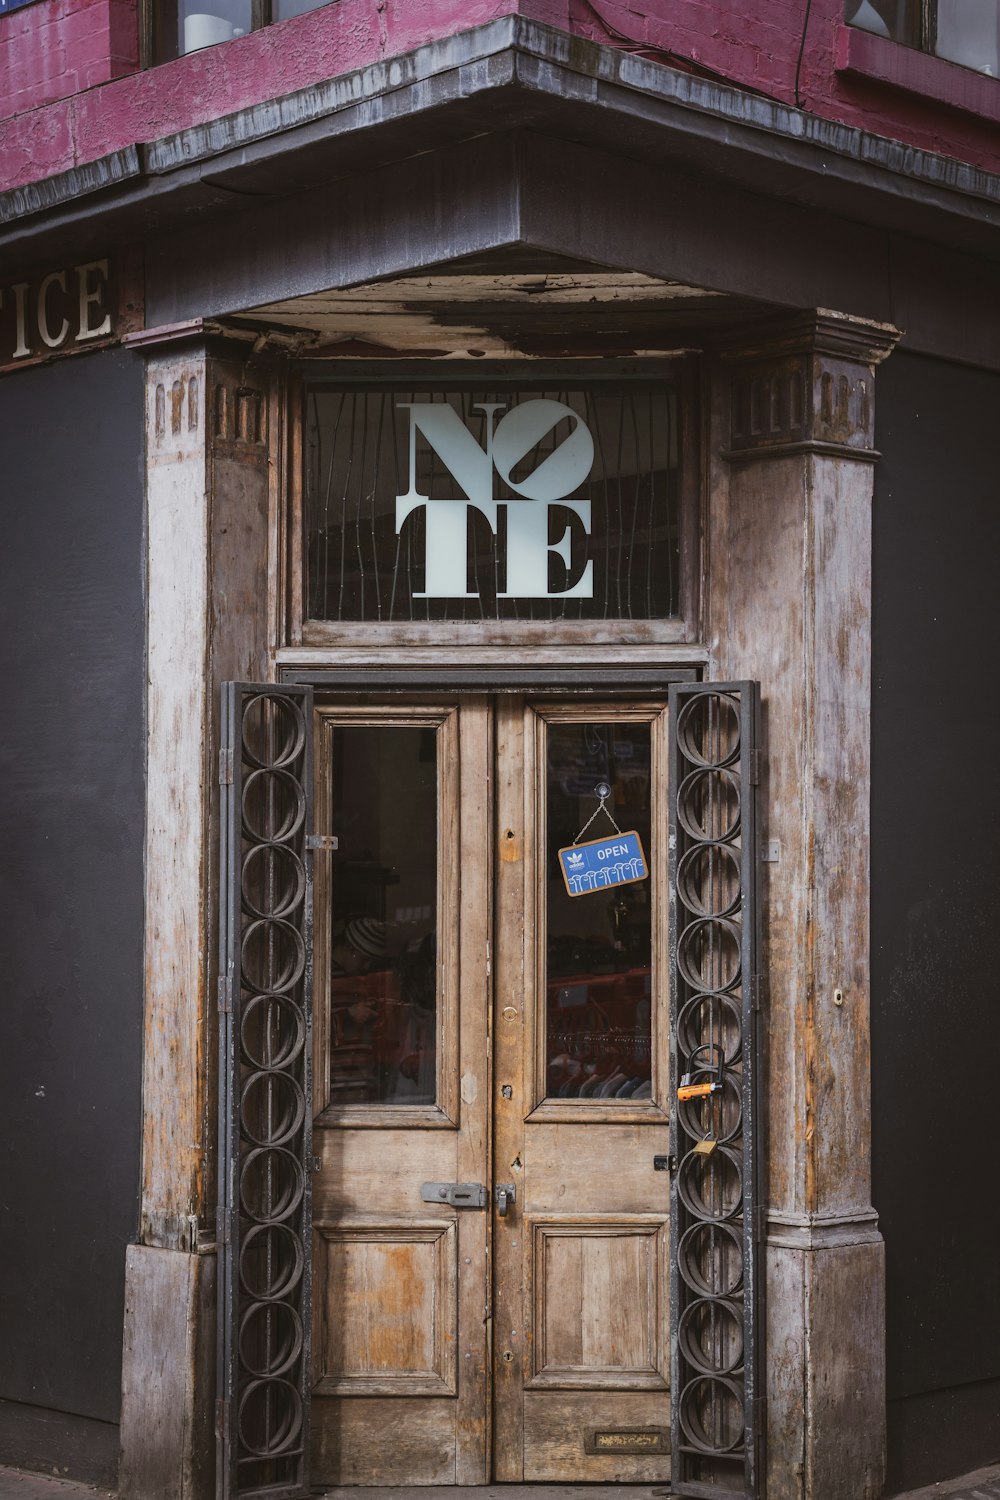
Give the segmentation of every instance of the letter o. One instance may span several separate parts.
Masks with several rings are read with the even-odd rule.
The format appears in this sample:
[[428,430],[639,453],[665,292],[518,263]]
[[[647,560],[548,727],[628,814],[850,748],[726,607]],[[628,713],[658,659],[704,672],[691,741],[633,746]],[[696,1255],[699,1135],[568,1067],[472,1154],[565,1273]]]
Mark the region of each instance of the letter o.
[[[514,492],[530,500],[550,502],[564,498],[587,479],[593,466],[594,446],[589,429],[578,413],[564,403],[544,398],[526,401],[510,409],[498,423],[494,433],[492,454],[496,470]],[[569,417],[575,426],[561,444],[522,482],[514,482],[509,475],[520,460],[563,419]]]

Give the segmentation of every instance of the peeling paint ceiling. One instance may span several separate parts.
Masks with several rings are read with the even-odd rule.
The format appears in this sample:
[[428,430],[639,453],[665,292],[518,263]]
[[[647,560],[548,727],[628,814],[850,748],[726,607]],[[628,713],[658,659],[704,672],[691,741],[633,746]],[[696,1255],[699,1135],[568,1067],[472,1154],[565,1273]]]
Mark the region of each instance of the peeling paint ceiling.
[[690,346],[721,322],[743,322],[768,310],[766,306],[728,297],[703,288],[634,273],[585,270],[532,270],[492,273],[475,270],[401,278],[344,289],[336,289],[263,305],[230,321],[251,331],[286,330],[302,353],[322,356],[384,354],[447,356],[660,353]]

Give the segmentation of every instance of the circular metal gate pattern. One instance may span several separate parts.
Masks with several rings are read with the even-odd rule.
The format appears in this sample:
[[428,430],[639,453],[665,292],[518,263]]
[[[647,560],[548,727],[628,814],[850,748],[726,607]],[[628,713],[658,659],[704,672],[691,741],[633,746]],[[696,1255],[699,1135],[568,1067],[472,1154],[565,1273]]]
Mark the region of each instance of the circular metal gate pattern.
[[309,797],[308,695],[296,691],[229,684],[229,718],[233,764],[227,828],[229,897],[228,942],[232,1019],[227,1031],[229,1121],[227,1295],[232,1331],[223,1365],[231,1406],[223,1493],[227,1496],[297,1492],[305,1471],[309,1345],[309,1249],[311,1202],[310,1031],[308,1000],[311,887],[306,848]]
[[687,1228],[681,1237],[677,1252],[679,1274],[697,1297],[733,1298],[741,1291],[743,1277],[742,1239],[738,1228],[725,1221],[696,1221]]
[[702,685],[678,690],[672,775],[677,792],[671,831],[675,834],[673,1020],[675,1077],[706,1092],[673,1102],[675,1170],[674,1323],[675,1480],[728,1485],[745,1479],[748,1422],[747,1360],[750,1353],[747,1268],[749,1186],[746,1131],[748,894],[746,890],[745,707],[737,690]]

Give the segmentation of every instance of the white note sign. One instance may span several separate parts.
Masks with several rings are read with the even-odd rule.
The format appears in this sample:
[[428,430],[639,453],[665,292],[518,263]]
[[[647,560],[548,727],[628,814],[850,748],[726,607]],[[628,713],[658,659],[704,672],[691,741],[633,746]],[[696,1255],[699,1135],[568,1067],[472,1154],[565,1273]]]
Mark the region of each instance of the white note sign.
[[[553,552],[570,568],[573,538],[569,524],[557,542],[549,542],[549,509],[556,503],[574,513],[588,537],[591,529],[591,501],[570,496],[588,479],[595,458],[591,432],[579,414],[563,402],[537,397],[506,410],[504,403],[479,403],[473,408],[485,413],[485,445],[481,445],[449,403],[401,402],[398,409],[410,412],[408,493],[396,496],[396,533],[414,510],[423,506],[426,517],[426,586],[415,598],[453,599],[478,597],[468,590],[467,566],[469,509],[483,515],[496,535],[499,505],[507,505],[506,588],[498,598],[593,598],[593,562],[588,560],[577,582],[559,592],[548,588],[548,553]],[[418,435],[431,447],[467,498],[463,500],[436,498],[420,493],[415,479]],[[516,481],[511,477],[520,462],[565,418],[571,419],[571,430],[526,478]],[[494,478],[496,474],[520,498],[502,503],[494,499]]]

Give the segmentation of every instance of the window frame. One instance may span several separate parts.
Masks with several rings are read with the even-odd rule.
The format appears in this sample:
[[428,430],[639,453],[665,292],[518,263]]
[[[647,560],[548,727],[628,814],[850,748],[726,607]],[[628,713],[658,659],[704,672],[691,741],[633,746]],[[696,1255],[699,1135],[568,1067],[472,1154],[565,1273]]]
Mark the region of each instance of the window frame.
[[[351,647],[397,647],[457,644],[483,646],[660,645],[687,644],[698,640],[701,466],[697,358],[686,354],[671,358],[615,360],[560,360],[449,362],[445,369],[439,361],[297,361],[291,371],[285,415],[286,493],[275,573],[279,579],[278,638],[286,646],[325,649]],[[560,621],[407,622],[327,621],[305,617],[304,444],[306,393],[311,383],[363,388],[398,382],[452,389],[489,384],[521,389],[567,381],[599,384],[646,383],[659,377],[671,380],[677,391],[679,459],[679,583],[677,615],[658,619],[603,619]]]
[[[179,2],[174,0],[172,8],[168,8],[164,0],[144,0],[140,5],[140,67],[146,69],[194,55],[198,52],[212,52],[227,42],[222,42],[188,52],[179,50]],[[275,0],[251,0],[251,14],[249,30],[244,34],[248,36],[277,22],[273,13]],[[5,0],[8,8],[30,3],[35,0]],[[321,0],[311,8],[318,9],[334,2],[332,0]]]
[[[985,78],[997,78],[1000,74],[992,74],[971,64],[960,62],[940,54],[937,50],[939,0],[920,0],[916,10],[916,40],[909,40],[892,37],[882,37],[880,33],[854,24],[849,18],[848,12],[856,13],[859,0],[847,0],[844,10],[844,23],[850,32],[861,32],[897,47],[904,47],[923,56],[934,58],[939,62],[963,69],[970,73]],[[998,5],[998,26],[1000,26],[1000,5]],[[998,60],[1000,60],[1000,40],[998,40]]]
[[[524,1007],[533,1024],[532,1067],[526,1079],[530,1089],[526,1118],[532,1122],[642,1124],[669,1120],[669,991],[670,937],[667,916],[669,884],[668,849],[664,836],[667,821],[669,714],[667,695],[653,699],[640,695],[620,703],[610,699],[556,701],[550,704],[525,697],[525,785],[530,788],[533,825],[529,847],[535,851],[532,880],[526,888],[524,929],[530,942],[525,964],[526,984],[531,983],[531,1004]],[[653,839],[645,852],[649,870],[651,927],[651,1096],[641,1101],[552,1096],[547,1091],[548,975],[548,878],[556,850],[547,848],[548,818],[548,735],[554,726],[590,724],[647,724],[650,732],[650,815]]]
[[315,1123],[324,1128],[457,1129],[459,1121],[459,1014],[461,984],[460,913],[460,844],[455,834],[460,818],[459,702],[417,698],[393,701],[383,697],[319,697],[313,713],[316,827],[332,829],[333,734],[337,729],[361,726],[391,729],[429,728],[435,732],[437,817],[436,933],[439,958],[436,997],[436,1086],[434,1103],[333,1102],[331,1091],[331,921],[333,906],[333,871],[328,860],[317,860],[315,870],[313,949],[313,1063]]

